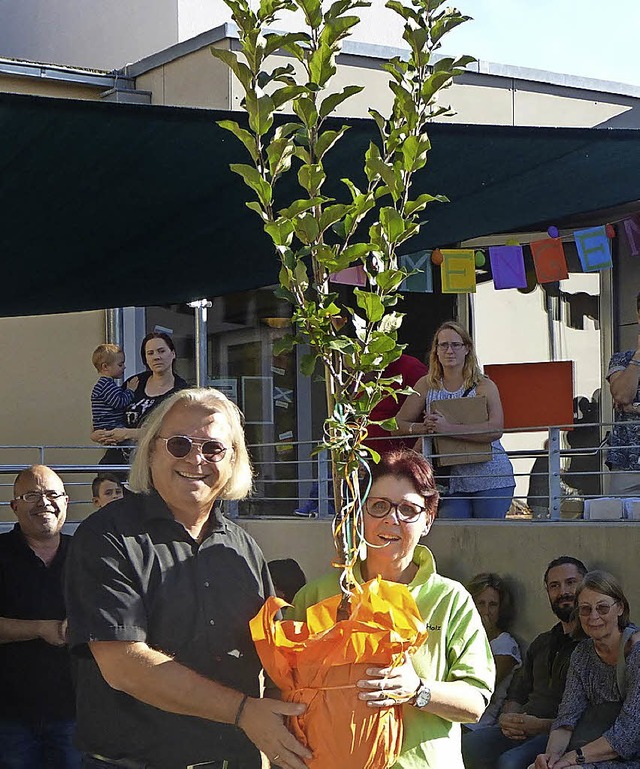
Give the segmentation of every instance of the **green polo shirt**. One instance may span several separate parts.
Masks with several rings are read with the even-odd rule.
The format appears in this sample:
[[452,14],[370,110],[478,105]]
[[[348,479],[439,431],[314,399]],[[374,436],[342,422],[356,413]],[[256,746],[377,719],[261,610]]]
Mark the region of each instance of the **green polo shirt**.
[[[430,632],[427,641],[411,659],[419,676],[429,681],[464,681],[478,689],[488,703],[492,694],[495,678],[495,668],[489,644],[479,615],[469,594],[459,583],[437,574],[432,553],[425,546],[416,546],[413,559],[418,566],[418,572],[408,587]],[[464,769],[460,746],[461,726],[406,704],[403,709],[404,735],[401,754],[393,769]],[[311,582],[299,591],[294,600],[294,607],[287,612],[287,619],[305,620],[307,607],[339,593],[339,571],[335,571]],[[356,580],[364,582],[358,564],[355,570]]]

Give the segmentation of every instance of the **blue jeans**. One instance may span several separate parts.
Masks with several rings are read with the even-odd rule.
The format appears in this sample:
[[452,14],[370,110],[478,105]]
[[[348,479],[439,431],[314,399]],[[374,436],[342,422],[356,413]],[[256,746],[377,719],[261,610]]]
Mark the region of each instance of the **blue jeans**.
[[61,721],[42,721],[31,723],[0,719],[0,769],[81,769],[81,754],[73,747],[72,740],[76,721],[69,720]]
[[541,734],[522,741],[510,739],[503,734],[499,726],[492,726],[463,733],[462,741],[462,753],[466,769],[526,769],[540,753],[544,754],[549,734]]
[[456,493],[442,496],[438,510],[438,517],[446,519],[504,519],[513,499],[514,486],[500,488],[474,492]]

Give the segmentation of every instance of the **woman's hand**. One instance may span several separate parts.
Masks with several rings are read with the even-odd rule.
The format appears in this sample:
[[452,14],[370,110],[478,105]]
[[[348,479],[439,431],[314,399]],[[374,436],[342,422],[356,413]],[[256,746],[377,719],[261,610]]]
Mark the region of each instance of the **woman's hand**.
[[452,425],[441,414],[435,413],[425,414],[423,422],[427,428],[427,433],[431,434],[440,433],[447,433],[452,432]]
[[369,707],[388,707],[398,704],[409,702],[414,696],[421,681],[412,664],[409,655],[405,652],[402,664],[388,667],[371,667],[366,669],[367,679],[358,680],[357,686],[366,691],[361,691],[358,696],[361,700],[366,701]]
[[577,766],[574,761],[563,757],[556,753],[544,753],[537,756],[534,764],[527,768],[530,769],[567,769],[571,767]]

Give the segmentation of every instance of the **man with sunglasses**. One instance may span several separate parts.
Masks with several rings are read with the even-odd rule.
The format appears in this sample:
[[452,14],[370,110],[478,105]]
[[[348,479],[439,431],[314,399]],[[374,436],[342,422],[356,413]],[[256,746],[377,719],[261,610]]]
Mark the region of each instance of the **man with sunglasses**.
[[273,590],[266,561],[255,541],[240,527],[223,515],[224,500],[242,500],[251,490],[253,476],[238,408],[216,389],[184,389],[164,401],[148,417],[135,454],[129,480],[131,494],[104,507],[82,522],[74,535],[67,566],[66,582],[70,647],[77,660],[78,742],[87,769],[261,769],[261,752],[282,769],[304,769],[309,752],[284,726],[284,716],[304,713],[305,706],[260,696],[260,664],[248,625]]
[[48,467],[37,465],[21,471],[15,479],[11,507],[18,520],[13,530],[0,536],[0,693],[0,766],[12,769],[33,769],[46,766],[52,769],[75,769],[80,766],[80,755],[72,745],[75,711],[75,699],[72,684],[69,655],[65,644],[66,614],[63,596],[62,576],[70,537],[60,532],[65,521],[68,499],[61,478]]
[[549,563],[544,576],[544,582],[551,609],[559,621],[552,629],[537,636],[528,648],[522,667],[514,675],[497,725],[469,732],[463,736],[463,754],[466,769],[526,769],[545,748],[552,723],[557,714],[564,690],[571,655],[577,643],[574,633],[576,627],[575,608],[577,590],[587,570],[581,560],[568,556],[562,556]]

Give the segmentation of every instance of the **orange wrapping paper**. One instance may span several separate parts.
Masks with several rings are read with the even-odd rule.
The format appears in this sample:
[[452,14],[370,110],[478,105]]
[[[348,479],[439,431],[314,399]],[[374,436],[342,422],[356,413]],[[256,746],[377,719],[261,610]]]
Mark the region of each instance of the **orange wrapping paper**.
[[307,762],[310,769],[386,769],[396,762],[402,743],[402,705],[382,709],[370,708],[358,698],[357,681],[366,677],[366,668],[371,665],[385,666],[402,661],[403,652],[412,653],[424,643],[428,633],[414,601],[406,586],[377,578],[361,586],[361,591],[352,597],[351,619],[336,623],[336,614],[342,596],[331,597],[307,609],[307,622],[275,620],[278,610],[288,604],[271,596],[250,624],[253,640],[265,670],[286,701],[305,702],[308,707],[303,716],[289,718],[289,727],[296,737],[313,752],[313,758]]

